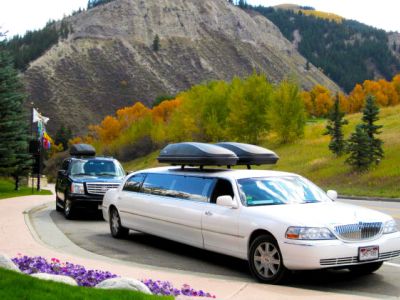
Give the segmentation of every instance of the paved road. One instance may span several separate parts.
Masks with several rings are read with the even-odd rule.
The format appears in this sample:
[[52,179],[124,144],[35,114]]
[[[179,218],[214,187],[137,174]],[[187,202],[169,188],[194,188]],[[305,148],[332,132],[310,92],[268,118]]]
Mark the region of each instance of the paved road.
[[[97,216],[82,217],[78,220],[70,221],[65,220],[62,215],[55,211],[51,211],[51,218],[60,229],[77,245],[92,252],[102,255],[127,261],[150,265],[211,274],[211,276],[220,275],[238,278],[244,281],[253,281],[247,269],[247,263],[241,260],[184,245],[160,238],[136,232],[132,232],[127,240],[115,240],[110,235],[108,225]],[[400,259],[385,264],[376,274],[360,277],[355,277],[345,270],[337,271],[318,271],[296,272],[290,280],[289,285],[308,289],[369,296],[376,298],[395,298],[400,297]],[[353,203],[377,209],[390,214],[400,223],[400,203],[377,202],[352,200],[343,200],[344,202]]]

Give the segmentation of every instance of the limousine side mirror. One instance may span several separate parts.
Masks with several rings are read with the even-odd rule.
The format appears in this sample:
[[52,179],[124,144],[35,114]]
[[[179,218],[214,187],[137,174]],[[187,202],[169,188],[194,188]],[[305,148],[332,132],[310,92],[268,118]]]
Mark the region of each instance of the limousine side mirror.
[[337,191],[333,190],[328,190],[327,193],[327,195],[331,200],[336,201],[338,197],[338,195]]
[[237,204],[230,195],[225,195],[217,197],[216,204],[222,206],[232,208],[238,208],[238,206]]

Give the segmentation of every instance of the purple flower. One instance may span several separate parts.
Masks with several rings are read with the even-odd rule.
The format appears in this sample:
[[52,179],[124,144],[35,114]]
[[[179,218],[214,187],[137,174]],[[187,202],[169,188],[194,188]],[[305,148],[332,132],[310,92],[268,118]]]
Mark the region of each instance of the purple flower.
[[153,294],[160,295],[171,295],[175,296],[182,295],[194,297],[196,296],[200,297],[204,297],[215,298],[215,295],[211,295],[210,293],[200,290],[198,291],[194,289],[188,284],[184,284],[180,289],[174,288],[171,282],[167,281],[154,280],[150,279],[141,280],[150,290]]
[[116,277],[118,276],[109,272],[105,272],[97,270],[86,270],[83,266],[77,265],[67,262],[63,265],[58,259],[52,258],[49,263],[45,258],[41,257],[35,257],[19,256],[12,259],[22,272],[27,274],[40,273],[46,273],[50,274],[68,276],[74,278],[80,286],[85,286],[92,287],[96,285],[100,282],[107,279]]
[[[63,263],[56,258],[52,258],[49,263],[45,258],[39,256],[35,257],[22,256],[20,253],[18,256],[12,259],[12,260],[24,274],[45,273],[57,275],[69,276],[75,279],[79,286],[93,287],[104,280],[117,277],[118,276],[107,271],[93,270],[86,270],[85,267],[67,262]],[[177,296],[182,295],[214,298],[216,296],[202,290],[197,291],[187,284],[185,284],[179,289],[174,287],[171,282],[167,281],[154,280],[150,279],[141,280],[150,290],[153,294],[160,295],[168,295]]]

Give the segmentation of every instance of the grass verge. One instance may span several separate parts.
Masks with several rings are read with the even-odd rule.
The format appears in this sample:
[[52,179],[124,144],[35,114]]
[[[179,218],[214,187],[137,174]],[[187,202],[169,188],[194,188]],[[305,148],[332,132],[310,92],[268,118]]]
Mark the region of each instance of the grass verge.
[[37,279],[26,275],[6,270],[0,268],[0,299],[15,300],[19,299],[42,300],[46,300],[61,299],[65,300],[72,299],[88,300],[95,299],[97,300],[106,299],[110,300],[114,299],[118,300],[131,299],[139,300],[162,299],[175,299],[172,297],[163,297],[152,295],[147,295],[139,292],[119,290],[106,290],[83,287],[74,287],[59,283]]
[[37,190],[35,188],[33,194],[32,192],[32,188],[24,186],[20,186],[20,190],[16,191],[14,190],[15,186],[14,181],[10,180],[11,179],[0,178],[0,199],[4,199],[8,198],[24,196],[33,195],[52,195],[51,191],[47,190],[35,191]]

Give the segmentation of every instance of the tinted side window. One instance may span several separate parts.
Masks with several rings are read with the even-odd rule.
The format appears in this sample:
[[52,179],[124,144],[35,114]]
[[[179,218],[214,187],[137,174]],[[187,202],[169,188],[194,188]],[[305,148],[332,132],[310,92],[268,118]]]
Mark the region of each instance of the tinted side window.
[[222,179],[218,179],[212,194],[211,201],[211,203],[216,203],[216,199],[220,196],[230,195],[233,199],[234,195],[232,185],[228,180]]
[[186,199],[197,201],[207,202],[209,197],[210,189],[213,183],[213,179],[197,177],[173,175],[161,174],[148,174],[143,185],[143,192],[151,194],[177,198]]
[[210,187],[214,184],[214,179],[208,178],[195,177],[187,176],[176,176],[177,178],[174,188],[177,194],[176,196],[180,198],[188,199],[196,201],[207,202],[209,197],[210,191]]
[[122,190],[134,192],[139,192],[144,178],[145,178],[145,174],[136,174],[128,179],[125,184]]
[[61,169],[66,171],[66,169],[67,171],[69,166],[70,160],[66,160],[64,161],[63,161]]

